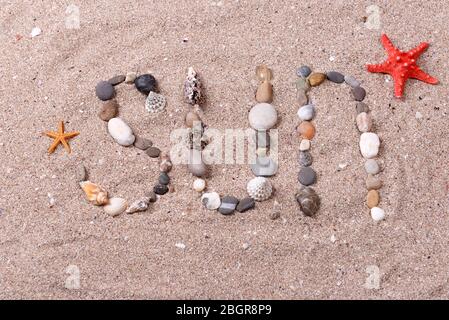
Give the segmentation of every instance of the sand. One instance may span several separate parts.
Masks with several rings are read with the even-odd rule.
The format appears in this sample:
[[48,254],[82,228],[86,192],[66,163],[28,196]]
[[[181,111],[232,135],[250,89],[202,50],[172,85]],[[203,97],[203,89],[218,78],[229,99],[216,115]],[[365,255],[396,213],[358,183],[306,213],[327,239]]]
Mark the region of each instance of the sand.
[[[80,29],[67,29],[65,23],[68,1],[1,1],[0,9],[0,122],[0,298],[65,299],[265,298],[270,299],[432,299],[448,298],[449,161],[448,122],[448,8],[445,1],[283,1],[97,1],[74,1],[80,11]],[[125,148],[114,143],[97,114],[102,103],[94,95],[95,83],[121,73],[152,71],[168,101],[167,113],[152,117],[143,110],[143,97],[127,84],[117,87],[122,116],[139,135],[152,139],[161,150],[169,150],[171,129],[181,128],[187,106],[182,100],[182,84],[187,66],[194,66],[201,74],[207,93],[204,121],[212,128],[247,128],[248,109],[254,104],[255,66],[266,62],[274,71],[275,105],[279,113],[279,173],[271,180],[276,188],[275,196],[248,213],[225,217],[202,208],[199,197],[191,188],[192,178],[183,166],[175,166],[170,175],[176,191],[161,198],[148,212],[111,218],[87,202],[75,179],[78,164],[85,163],[91,179],[106,188],[111,194],[133,200],[150,189],[157,178],[158,163],[135,148]],[[354,105],[345,86],[326,83],[310,93],[318,108],[314,167],[320,175],[316,188],[322,199],[322,208],[314,219],[303,217],[295,201],[298,140],[293,133],[297,122],[294,85],[296,68],[306,63],[318,71],[338,70],[362,79],[378,133],[383,143],[380,155],[382,174],[381,205],[388,215],[384,222],[374,223],[365,204],[363,161],[358,149],[358,133],[354,125]],[[386,57],[378,38],[383,30],[400,49],[407,50],[426,40],[432,44],[418,65],[442,82],[434,86],[409,80],[404,100],[394,99],[390,77],[366,72],[363,64],[381,62]],[[247,165],[213,166],[208,189],[240,196],[252,175]],[[81,131],[70,143],[73,151],[69,156],[61,146],[52,156],[45,153],[52,140],[41,135],[42,131],[55,130],[59,121],[64,119],[67,131]],[[367,7],[375,3],[380,9],[380,29],[368,29],[364,22]],[[273,221],[268,218],[275,200],[282,206],[281,218]],[[31,40],[29,34],[36,25],[44,31]],[[50,209],[48,193],[56,200]],[[339,164],[348,164],[340,171]]]

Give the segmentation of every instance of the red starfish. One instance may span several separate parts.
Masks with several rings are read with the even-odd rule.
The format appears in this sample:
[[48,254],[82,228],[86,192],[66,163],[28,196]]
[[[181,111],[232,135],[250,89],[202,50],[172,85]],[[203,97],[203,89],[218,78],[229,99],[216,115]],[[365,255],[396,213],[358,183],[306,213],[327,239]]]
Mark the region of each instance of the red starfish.
[[402,97],[407,78],[417,79],[430,84],[437,84],[438,80],[432,77],[420,69],[416,62],[420,55],[427,49],[429,45],[427,42],[423,42],[413,49],[407,52],[403,52],[396,48],[385,34],[382,34],[381,38],[381,42],[388,54],[388,57],[386,61],[380,64],[370,65],[372,64],[367,65],[367,71],[375,73],[388,73],[393,77],[394,83],[394,93],[397,98],[401,98]]

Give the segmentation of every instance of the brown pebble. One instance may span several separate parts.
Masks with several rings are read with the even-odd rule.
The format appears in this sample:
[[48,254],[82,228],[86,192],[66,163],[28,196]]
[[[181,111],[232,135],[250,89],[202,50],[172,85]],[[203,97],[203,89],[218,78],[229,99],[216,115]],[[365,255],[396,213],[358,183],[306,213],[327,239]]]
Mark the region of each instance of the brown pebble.
[[309,83],[312,87],[318,86],[319,85],[325,81],[327,77],[326,74],[320,73],[312,73],[309,77],[308,79]]
[[151,140],[144,138],[142,138],[138,136],[136,136],[136,138],[134,142],[134,146],[139,149],[141,150],[145,150],[152,146],[153,144]]
[[379,203],[380,197],[379,199],[379,194],[377,190],[370,190],[367,195],[367,205],[370,209],[378,205]]
[[125,81],[126,76],[124,75],[117,75],[107,81],[112,85],[115,86]]
[[190,111],[186,114],[185,121],[185,125],[190,128],[191,128],[194,126],[195,122],[201,122],[201,120],[199,116],[196,112],[192,111]]
[[165,159],[161,158],[162,159],[160,165],[160,171],[163,172],[167,173],[171,171],[172,167],[172,163],[169,159]]
[[364,112],[360,113],[356,116],[356,123],[359,131],[362,132],[367,132],[371,131],[372,127],[372,121],[371,117],[368,113]]
[[104,121],[108,121],[113,118],[117,116],[119,107],[119,105],[116,100],[110,100],[103,104],[103,105],[98,115],[100,119]]
[[367,190],[375,190],[380,189],[382,185],[382,181],[379,179],[370,174],[369,174],[366,180],[366,186]]
[[175,187],[173,185],[169,185],[169,191],[170,193],[174,193],[175,191]]
[[299,135],[303,138],[310,140],[312,140],[315,134],[315,128],[311,122],[307,121],[302,121],[304,122],[301,122],[297,129]]
[[306,91],[302,89],[298,89],[297,92],[297,97],[298,105],[301,106],[306,105],[308,102],[308,97]]
[[256,96],[255,98],[257,102],[262,103],[268,103],[272,102],[273,92],[272,84],[267,81],[266,81],[262,83],[261,83],[258,88],[256,92]]
[[151,146],[153,147],[150,147],[144,152],[148,153],[146,154],[152,158],[156,158],[159,157],[159,156],[161,152],[159,148]]

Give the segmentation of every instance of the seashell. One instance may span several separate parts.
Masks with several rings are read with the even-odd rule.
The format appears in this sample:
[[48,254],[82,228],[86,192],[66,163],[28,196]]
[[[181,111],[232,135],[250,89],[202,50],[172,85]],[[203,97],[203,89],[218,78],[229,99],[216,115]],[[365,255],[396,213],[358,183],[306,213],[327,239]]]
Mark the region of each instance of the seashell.
[[158,113],[164,111],[166,106],[166,99],[164,96],[153,91],[151,91],[148,96],[146,100],[145,107],[148,112],[153,113]]
[[88,200],[95,205],[101,206],[106,204],[109,202],[108,197],[108,192],[103,189],[99,186],[89,181],[84,181],[80,182],[80,184],[81,189],[82,188],[86,195]]
[[257,177],[250,180],[247,185],[247,191],[250,197],[254,199],[256,201],[263,201],[269,199],[272,194],[273,190],[271,183],[267,178],[261,177]]
[[206,187],[206,181],[203,179],[198,178],[197,180],[196,178],[193,184],[193,189],[198,192],[202,192]]
[[201,198],[201,201],[204,206],[209,210],[216,210],[220,207],[221,203],[221,200],[219,194],[216,192],[211,192],[207,193],[204,193]]
[[184,92],[185,98],[188,103],[192,105],[198,104],[201,102],[202,96],[201,87],[201,83],[197,74],[193,67],[189,67],[187,73],[187,75],[184,86]]
[[319,197],[313,188],[309,187],[303,187],[295,196],[295,197],[300,206],[302,212],[307,216],[312,216],[319,210],[320,204],[320,199]]
[[104,211],[109,215],[114,217],[119,215],[125,211],[127,207],[127,202],[125,199],[121,198],[114,197],[109,200],[109,204],[108,204],[104,206]]
[[113,118],[108,121],[108,131],[109,133],[117,143],[123,146],[129,146],[133,144],[136,138],[135,137],[131,128],[120,118]]
[[144,198],[137,200],[130,205],[126,211],[126,213],[130,214],[138,212],[146,211],[148,209],[150,201],[150,197],[144,197]]

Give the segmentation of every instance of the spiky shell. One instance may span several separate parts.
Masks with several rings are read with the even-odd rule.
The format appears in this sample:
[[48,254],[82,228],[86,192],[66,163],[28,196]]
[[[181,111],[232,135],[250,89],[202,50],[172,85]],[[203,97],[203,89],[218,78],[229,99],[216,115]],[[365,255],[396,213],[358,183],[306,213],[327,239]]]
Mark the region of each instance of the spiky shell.
[[273,190],[270,180],[264,177],[257,177],[250,180],[247,185],[247,191],[250,197],[254,199],[256,201],[263,201],[269,199],[272,194]]
[[309,187],[303,187],[295,196],[295,197],[300,206],[302,212],[307,216],[312,216],[319,210],[320,204],[320,199],[318,195],[313,188]]
[[155,92],[151,91],[148,96],[146,100],[145,107],[148,112],[152,113],[156,113],[161,112],[165,110],[166,102],[166,98],[162,95]]
[[187,72],[187,76],[185,82],[184,88],[184,92],[185,98],[188,103],[192,105],[198,104],[201,102],[202,96],[201,87],[201,83],[197,74],[193,67],[189,67]]
[[89,181],[82,181],[81,183],[80,181],[80,186],[85,193],[88,200],[95,205],[101,206],[107,204],[109,201],[108,195],[107,191],[106,191],[99,186]]

